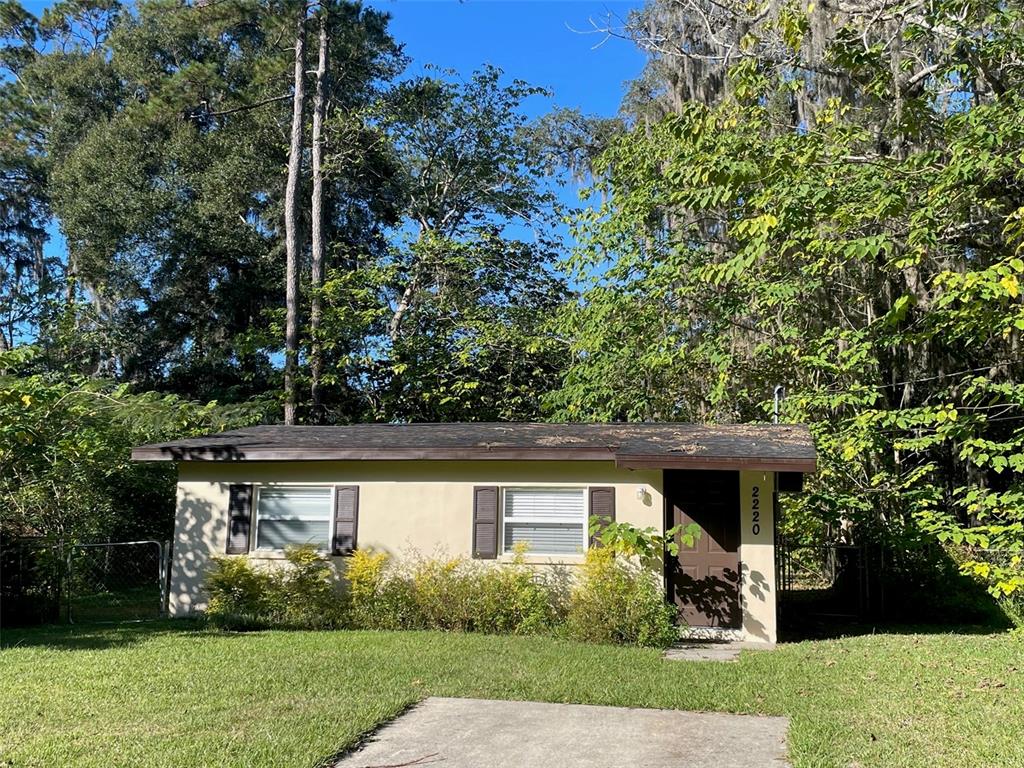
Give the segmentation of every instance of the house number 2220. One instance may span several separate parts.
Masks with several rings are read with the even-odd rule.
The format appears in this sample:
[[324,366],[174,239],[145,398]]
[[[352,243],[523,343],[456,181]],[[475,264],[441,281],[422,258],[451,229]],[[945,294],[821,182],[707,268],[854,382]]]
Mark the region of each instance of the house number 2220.
[[759,495],[760,489],[758,486],[753,486],[752,491],[751,505],[752,511],[752,534],[756,536],[760,533],[761,528],[760,521],[760,499]]

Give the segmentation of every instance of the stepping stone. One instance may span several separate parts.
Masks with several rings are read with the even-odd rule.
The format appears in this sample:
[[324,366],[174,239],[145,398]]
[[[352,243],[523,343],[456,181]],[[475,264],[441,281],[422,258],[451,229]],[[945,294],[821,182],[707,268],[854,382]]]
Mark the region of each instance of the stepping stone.
[[775,648],[774,644],[759,642],[731,641],[683,640],[665,651],[663,656],[666,660],[679,661],[737,661],[741,650],[764,651],[769,651]]
[[717,642],[683,642],[668,648],[663,655],[665,659],[673,661],[737,661],[743,646],[739,643],[731,642],[725,643]]

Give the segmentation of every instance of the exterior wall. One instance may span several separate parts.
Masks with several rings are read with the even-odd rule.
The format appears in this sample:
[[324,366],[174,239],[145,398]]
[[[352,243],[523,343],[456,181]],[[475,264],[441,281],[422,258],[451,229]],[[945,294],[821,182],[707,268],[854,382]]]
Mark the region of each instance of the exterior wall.
[[741,538],[740,550],[742,626],[742,640],[750,642],[775,643],[777,638],[775,551],[774,540],[775,526],[773,500],[775,478],[772,472],[742,471],[740,476]]
[[[616,468],[613,462],[591,461],[564,462],[550,461],[378,461],[312,462],[186,462],[179,464],[176,521],[170,592],[170,614],[180,616],[204,609],[206,601],[202,586],[212,557],[225,554],[229,489],[230,483],[322,483],[358,485],[360,492],[357,546],[400,554],[405,551],[470,557],[472,542],[472,487],[479,485],[615,486],[616,520],[661,530],[663,525],[662,471],[658,470],[629,470]],[[535,556],[527,559],[539,566],[574,566],[582,562],[582,555],[555,557]],[[280,553],[249,552],[248,558],[270,561],[280,559]]]

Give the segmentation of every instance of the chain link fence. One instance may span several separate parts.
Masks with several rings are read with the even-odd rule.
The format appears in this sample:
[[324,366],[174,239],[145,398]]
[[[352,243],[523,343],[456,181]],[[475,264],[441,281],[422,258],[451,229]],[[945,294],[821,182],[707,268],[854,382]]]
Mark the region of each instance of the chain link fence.
[[167,578],[165,544],[157,541],[148,540],[128,542],[82,544],[71,547],[68,554],[68,621],[76,623],[135,621],[161,617],[165,611]]
[[829,545],[793,544],[781,539],[777,549],[780,604],[783,616],[797,614],[822,618],[859,619],[864,617],[872,607],[872,591],[868,568],[869,553],[863,547],[837,544]]
[[882,546],[878,544],[853,545],[794,542],[779,536],[776,549],[780,622],[786,627],[795,629],[795,634],[828,625],[841,626],[851,622],[904,621],[911,622],[1003,625],[1007,622],[1024,626],[1024,590],[997,597],[988,591],[989,584],[982,573],[971,574],[960,567],[968,559],[1024,573],[1020,552],[986,550],[950,549],[937,544],[910,547]]
[[138,621],[157,618],[166,614],[170,551],[170,543],[151,540],[120,542],[65,544],[28,539],[4,542],[0,547],[0,625],[9,627],[45,623],[92,623]]
[[66,581],[65,576],[66,550],[62,544],[35,540],[12,539],[0,542],[0,626],[15,626],[51,623],[61,620],[62,606],[66,605]]

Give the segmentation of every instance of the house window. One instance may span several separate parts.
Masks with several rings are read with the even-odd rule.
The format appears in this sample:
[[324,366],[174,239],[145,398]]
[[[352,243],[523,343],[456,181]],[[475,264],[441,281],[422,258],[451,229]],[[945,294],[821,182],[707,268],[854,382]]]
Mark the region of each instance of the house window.
[[258,492],[256,523],[256,548],[278,550],[290,545],[312,544],[323,551],[329,549],[331,533],[331,516],[333,496],[333,489],[328,486],[262,486]]
[[525,543],[530,554],[552,555],[575,554],[586,549],[586,513],[585,490],[580,488],[506,488],[504,492],[503,517],[503,548],[506,553],[512,552],[516,544]]

